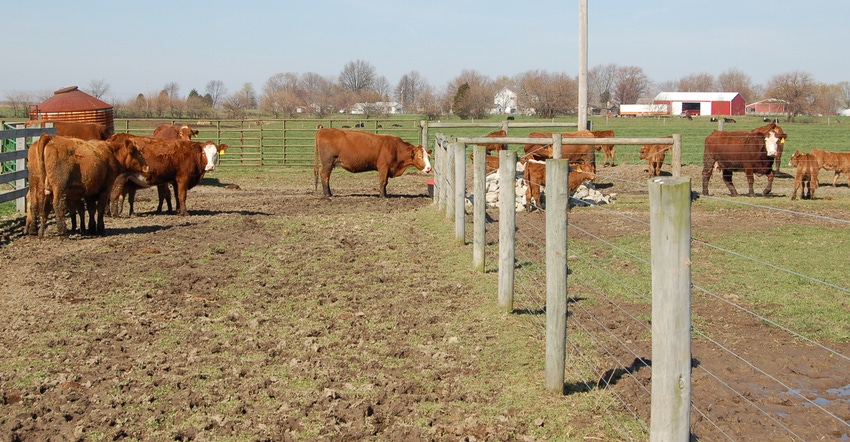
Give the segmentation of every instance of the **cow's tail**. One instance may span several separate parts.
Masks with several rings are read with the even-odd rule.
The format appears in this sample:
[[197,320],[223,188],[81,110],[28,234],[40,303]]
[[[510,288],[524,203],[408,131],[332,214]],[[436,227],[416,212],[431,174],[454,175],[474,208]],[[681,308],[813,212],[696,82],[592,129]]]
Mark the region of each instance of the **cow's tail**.
[[[317,133],[315,139],[314,164],[314,191],[318,190],[319,163],[319,135],[317,130]],[[322,125],[318,125],[317,129],[320,130],[322,129]]]
[[36,176],[40,178],[43,182],[40,184],[45,195],[49,195],[51,191],[48,185],[48,178],[46,173],[45,158],[45,147],[51,139],[52,135],[45,134],[40,136],[38,140],[30,146],[30,150],[34,150],[35,154],[33,158],[36,164],[28,164],[28,169],[36,171]]

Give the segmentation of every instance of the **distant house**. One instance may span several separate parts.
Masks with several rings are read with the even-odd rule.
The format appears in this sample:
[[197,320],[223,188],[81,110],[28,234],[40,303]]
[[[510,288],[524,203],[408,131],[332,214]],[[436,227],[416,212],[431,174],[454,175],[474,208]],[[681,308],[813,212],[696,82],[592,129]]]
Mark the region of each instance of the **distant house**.
[[352,114],[403,114],[403,109],[400,103],[396,102],[374,102],[372,103],[356,103],[351,109],[349,113]]
[[747,115],[770,116],[770,115],[774,116],[783,115],[786,109],[786,101],[780,99],[768,98],[746,105],[746,111]]
[[503,88],[494,95],[494,103],[496,106],[489,112],[492,114],[515,114],[517,111],[517,94],[508,88]]
[[670,115],[744,115],[746,104],[744,99],[738,92],[660,92],[653,100],[653,104],[667,104],[670,108]]
[[645,116],[668,115],[670,114],[668,105],[664,104],[621,104],[619,107],[619,116]]

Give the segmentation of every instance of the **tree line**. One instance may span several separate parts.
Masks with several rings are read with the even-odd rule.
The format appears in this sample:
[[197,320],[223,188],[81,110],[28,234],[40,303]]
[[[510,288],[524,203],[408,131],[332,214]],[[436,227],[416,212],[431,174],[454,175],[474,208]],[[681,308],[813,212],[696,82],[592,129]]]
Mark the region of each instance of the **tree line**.
[[[274,74],[265,82],[259,94],[250,81],[231,93],[220,80],[211,80],[205,85],[203,94],[193,88],[184,97],[179,84],[171,82],[150,96],[140,93],[133,99],[112,101],[117,118],[243,118],[256,115],[277,118],[290,118],[301,115],[325,118],[332,114],[349,112],[356,103],[398,102],[405,113],[425,115],[430,118],[451,114],[464,118],[486,118],[495,106],[493,97],[505,87],[516,93],[519,112],[533,114],[543,118],[577,115],[578,76],[532,69],[512,77],[500,76],[494,79],[475,70],[464,70],[441,89],[433,87],[417,70],[404,74],[394,86],[369,63],[363,60],[354,60],[347,63],[338,74],[329,76],[311,72],[301,74],[288,72]],[[730,68],[717,76],[707,73],[693,73],[677,80],[653,82],[641,67],[606,64],[588,69],[588,105],[601,109],[615,109],[620,104],[649,103],[660,92],[739,92],[748,104],[768,97],[784,100],[788,116],[807,115],[833,115],[841,109],[850,108],[850,81],[828,84],[817,82],[810,73],[798,71],[776,74],[765,85],[755,85],[747,74],[736,68]],[[5,98],[15,115],[26,117],[27,107],[50,97],[51,93],[35,96],[21,92],[10,92]],[[110,88],[106,80],[92,80],[86,92],[103,100]],[[386,112],[385,107],[367,106],[362,109],[366,117]]]

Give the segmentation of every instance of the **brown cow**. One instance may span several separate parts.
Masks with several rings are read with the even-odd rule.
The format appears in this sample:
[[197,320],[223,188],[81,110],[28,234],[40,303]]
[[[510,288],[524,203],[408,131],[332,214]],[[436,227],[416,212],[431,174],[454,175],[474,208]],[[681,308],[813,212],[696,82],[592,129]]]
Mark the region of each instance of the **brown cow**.
[[428,151],[420,145],[416,146],[404,141],[398,136],[386,134],[373,134],[360,131],[323,128],[317,131],[315,137],[316,145],[314,171],[315,185],[317,189],[319,176],[319,162],[321,161],[321,178],[324,196],[331,197],[329,181],[332,170],[337,166],[354,173],[369,171],[377,171],[380,197],[387,197],[386,188],[390,177],[394,178],[402,175],[408,167],[413,166],[428,174],[431,170]]
[[192,129],[186,124],[179,125],[167,124],[161,124],[155,128],[153,135],[154,138],[174,139],[180,139],[189,140],[199,135],[199,131]]
[[[595,154],[595,145],[582,145],[562,144],[562,158],[568,159],[571,162],[586,162],[591,169],[588,171],[595,173],[596,169]],[[525,144],[524,149],[526,156],[530,155],[530,157],[541,161],[552,157],[552,145],[543,145]],[[592,131],[580,130],[579,131],[562,133],[562,138],[594,138]],[[528,138],[551,138],[553,133],[551,132],[531,132]]]
[[[495,155],[490,155],[488,154],[484,156],[485,162],[485,174],[489,174],[493,172],[498,171],[500,164],[499,156]],[[470,159],[474,161],[474,153],[470,155]]]
[[793,192],[791,199],[796,200],[798,190],[802,187],[801,194],[801,199],[814,199],[814,193],[818,186],[818,174],[820,167],[818,160],[814,155],[807,153],[802,153],[799,151],[795,151],[790,160],[789,165],[796,168],[796,174]]
[[834,171],[833,183],[832,184],[834,188],[837,184],[837,180],[841,173],[844,173],[848,179],[848,185],[850,185],[850,152],[839,152],[827,151],[819,149],[812,149],[810,153],[817,159],[820,168]]
[[72,205],[85,198],[88,207],[89,217],[89,233],[105,234],[104,215],[109,202],[110,192],[118,175],[127,171],[135,173],[147,172],[148,168],[141,154],[132,144],[119,142],[89,141],[53,135],[43,135],[29,148],[28,157],[30,187],[28,193],[29,203],[25,230],[27,234],[44,237],[48,215],[51,208],[55,213],[57,229],[60,236],[66,236],[65,213],[66,203]]
[[767,185],[763,192],[765,196],[771,192],[774,175],[773,167],[774,159],[779,146],[785,142],[787,136],[778,125],[772,123],[750,131],[714,131],[705,138],[704,163],[702,174],[703,194],[708,195],[709,182],[716,162],[718,167],[722,172],[723,179],[732,196],[737,196],[738,194],[732,182],[732,171],[745,171],[749,188],[748,196],[755,196],[753,189],[754,178],[752,174],[766,175],[768,179]]
[[128,134],[116,134],[107,141],[126,140],[136,146],[143,156],[149,167],[149,171],[142,174],[133,174],[119,178],[112,193],[112,203],[111,214],[116,215],[120,214],[121,197],[126,194],[129,198],[130,216],[134,214],[134,197],[137,189],[161,185],[173,185],[177,198],[177,213],[182,216],[188,215],[186,200],[188,190],[199,184],[206,172],[214,170],[219,157],[229,146],[223,144],[216,146],[212,141],[198,142],[190,140],[176,140],[145,137]]
[[[546,165],[545,161],[538,160],[531,158],[527,158],[525,162],[524,178],[526,185],[526,211],[532,212],[536,207],[540,207],[541,201],[540,195],[542,187],[546,187]],[[572,161],[569,166],[568,179],[568,193],[572,194],[582,183],[596,179],[596,175],[592,172],[582,170],[588,168],[587,163],[583,162],[572,163]]]
[[[488,144],[484,145],[487,152],[493,151],[506,150],[509,146],[506,144],[492,143],[494,144]],[[499,131],[494,131],[484,136],[490,138],[502,138],[507,137],[507,132],[504,130],[497,130]]]
[[106,125],[99,123],[70,122],[43,120],[33,120],[25,123],[25,127],[31,127],[37,125],[44,127],[47,123],[51,123],[56,129],[56,135],[66,137],[70,137],[85,140],[106,140],[111,134]]
[[[596,150],[602,150],[604,154],[604,162],[603,166],[608,166],[615,167],[615,145],[611,144],[605,145],[596,145]],[[613,130],[599,130],[597,131],[591,131],[595,138],[614,138],[615,134]]]
[[642,145],[640,152],[639,159],[648,161],[648,171],[650,177],[659,176],[661,175],[661,171],[666,155],[667,150],[671,149],[671,145],[661,144],[656,145]]

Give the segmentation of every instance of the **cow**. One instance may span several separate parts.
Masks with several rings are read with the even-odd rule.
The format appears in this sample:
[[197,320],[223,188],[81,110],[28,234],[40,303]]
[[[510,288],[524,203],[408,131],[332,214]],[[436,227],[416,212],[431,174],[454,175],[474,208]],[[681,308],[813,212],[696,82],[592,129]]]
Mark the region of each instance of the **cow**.
[[154,129],[153,138],[178,139],[190,140],[194,137],[198,136],[199,131],[192,128],[186,124],[177,125],[169,124],[161,124]]
[[724,117],[723,119],[724,123],[736,123],[736,120],[732,118],[730,118]]
[[663,144],[658,144],[656,145],[643,145],[640,150],[639,159],[643,160],[647,160],[649,176],[652,177],[661,175],[661,171],[666,155],[667,150],[671,149],[671,145]]
[[818,159],[813,155],[809,153],[802,153],[799,151],[795,151],[790,160],[789,165],[796,168],[796,174],[793,192],[791,199],[796,200],[798,190],[802,188],[801,195],[801,199],[814,199],[814,193],[818,186],[818,174],[820,167]]
[[[591,172],[595,173],[596,169],[595,154],[595,145],[584,145],[562,144],[562,158],[566,158],[571,162],[586,162]],[[531,155],[532,159],[544,160],[552,157],[552,145],[544,145],[526,144],[524,147],[525,155]],[[566,132],[561,134],[562,138],[595,138],[592,132],[587,130],[580,130],[575,132]],[[531,132],[528,138],[552,138],[552,132]]]
[[101,123],[73,122],[54,121],[44,120],[33,120],[25,123],[25,127],[32,127],[36,125],[44,126],[48,123],[52,124],[56,131],[56,135],[81,139],[84,140],[106,140],[111,134],[106,125]]
[[328,197],[332,196],[329,183],[331,172],[337,166],[354,173],[369,171],[377,171],[380,197],[387,198],[386,188],[389,178],[394,178],[402,175],[408,167],[413,166],[427,174],[431,171],[429,153],[422,145],[416,146],[404,141],[398,136],[387,134],[374,134],[353,130],[345,130],[330,128],[321,128],[315,134],[314,183],[317,189],[320,172],[319,165],[321,161],[321,178],[324,196]]
[[[191,140],[174,140],[146,137],[127,134],[116,134],[106,141],[125,141],[133,144],[141,153],[150,168],[146,173],[129,174],[118,179],[112,193],[111,213],[115,216],[121,213],[119,209],[123,194],[127,194],[130,208],[129,215],[134,215],[134,200],[136,189],[160,185],[170,185],[174,187],[178,215],[184,216],[188,215],[186,200],[188,190],[200,183],[206,172],[214,171],[219,157],[229,147],[225,144],[217,145],[211,141],[199,142]],[[161,203],[157,210],[161,213]]]
[[[55,135],[43,135],[29,149],[28,158],[30,187],[28,191],[28,206],[25,233],[44,237],[49,211],[54,210],[58,234],[66,237],[68,233],[65,223],[65,205],[78,204],[79,200],[85,199],[88,207],[89,218],[88,233],[105,234],[104,216],[109,202],[110,192],[119,174],[127,172],[144,173],[149,170],[140,152],[131,143],[96,140],[90,141]],[[84,226],[81,218],[81,232]]]
[[819,149],[812,149],[810,154],[814,156],[818,162],[819,167],[828,170],[834,170],[834,175],[832,184],[834,188],[837,184],[838,178],[842,172],[848,177],[848,184],[850,187],[850,152],[839,152],[827,151]]
[[[500,165],[500,161],[498,155],[485,155],[484,160],[485,158],[485,173],[489,174],[498,170]],[[474,153],[470,155],[470,159],[474,161]]]
[[767,175],[768,183],[763,192],[765,196],[771,192],[774,175],[773,167],[774,159],[780,147],[785,143],[787,136],[778,125],[773,123],[748,131],[744,130],[734,131],[714,131],[705,138],[704,165],[702,173],[703,195],[709,195],[708,186],[716,162],[718,167],[722,172],[723,179],[732,196],[739,196],[732,182],[732,171],[744,171],[748,180],[749,196],[756,196],[753,190],[754,174]]
[[[486,150],[489,154],[490,151],[494,151],[505,150],[508,148],[507,144],[491,143],[493,144],[485,144]],[[487,138],[502,138],[507,137],[507,132],[504,130],[499,130],[497,131],[493,131],[484,136]]]
[[[542,187],[546,187],[546,162],[531,158],[526,158],[525,167],[523,174],[526,185],[526,211],[532,212],[536,207],[540,207],[541,201],[540,195]],[[583,162],[570,162],[568,176],[568,194],[572,194],[582,183],[596,179],[596,175],[592,172],[584,170],[588,165]]]
[[[611,144],[607,144],[605,145],[596,145],[596,150],[602,150],[604,154],[604,162],[603,167],[608,166],[615,167],[615,145]],[[614,130],[599,130],[590,132],[597,138],[615,138]]]

